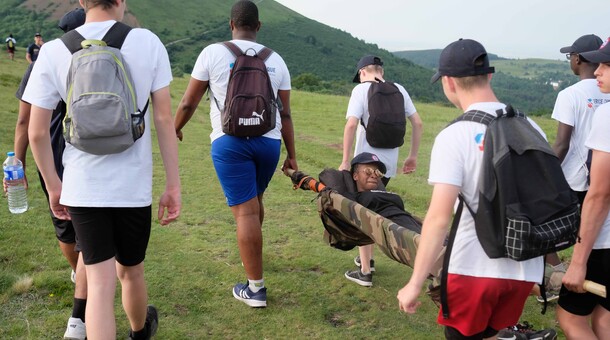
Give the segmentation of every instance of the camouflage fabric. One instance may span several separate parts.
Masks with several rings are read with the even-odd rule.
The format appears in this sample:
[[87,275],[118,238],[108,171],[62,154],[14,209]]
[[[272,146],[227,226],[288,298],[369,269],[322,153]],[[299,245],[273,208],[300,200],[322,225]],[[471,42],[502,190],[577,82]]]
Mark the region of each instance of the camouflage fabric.
[[[420,239],[420,234],[403,227],[332,190],[325,190],[320,193],[318,200],[318,210],[325,228],[324,241],[333,247],[344,250],[348,250],[355,247],[374,243],[390,258],[412,268]],[[443,263],[444,247],[436,261],[430,273],[431,278],[440,277]]]

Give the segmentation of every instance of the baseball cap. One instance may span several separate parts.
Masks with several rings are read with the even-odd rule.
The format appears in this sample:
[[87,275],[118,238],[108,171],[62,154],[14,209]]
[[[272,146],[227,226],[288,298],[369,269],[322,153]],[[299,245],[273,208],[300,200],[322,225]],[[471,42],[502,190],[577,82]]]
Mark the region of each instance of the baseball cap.
[[355,77],[353,78],[353,82],[356,83],[360,83],[360,79],[359,70],[367,66],[372,65],[376,65],[383,66],[383,62],[379,57],[371,55],[367,55],[367,56],[362,57],[359,61],[357,65],[357,71]]
[[41,35],[38,31],[36,34],[35,32],[35,37],[41,36]]
[[386,167],[384,163],[374,154],[366,152],[363,152],[354,157],[351,162],[351,170],[349,171],[353,172],[354,166],[358,164],[366,164],[373,163],[377,164],[379,169],[382,173],[386,173]]
[[599,49],[599,48],[603,41],[597,36],[593,34],[585,35],[578,38],[571,46],[567,46],[560,49],[560,53],[578,53],[578,54]]
[[606,63],[610,62],[610,37],[601,46],[598,50],[580,53],[584,58],[591,62],[596,63]]
[[67,32],[79,27],[85,23],[85,19],[86,17],[85,12],[83,8],[77,8],[73,10],[64,14],[62,18],[59,20],[58,27],[65,32]]
[[460,39],[450,44],[444,48],[440,55],[438,71],[432,76],[431,83],[438,81],[442,76],[461,77],[473,76],[494,73],[495,69],[489,65],[489,59],[485,48],[478,42],[473,39]]

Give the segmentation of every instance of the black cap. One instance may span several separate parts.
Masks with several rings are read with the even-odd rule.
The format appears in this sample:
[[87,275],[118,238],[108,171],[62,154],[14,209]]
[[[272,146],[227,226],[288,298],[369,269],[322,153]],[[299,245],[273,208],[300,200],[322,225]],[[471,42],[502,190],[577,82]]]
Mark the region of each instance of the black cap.
[[477,41],[469,39],[460,39],[446,46],[441,53],[439,61],[439,66],[438,71],[431,77],[431,84],[439,80],[442,76],[461,77],[466,77],[494,73],[495,69],[489,65],[489,59],[485,48]]
[[360,164],[366,164],[373,163],[377,164],[380,171],[385,174],[386,170],[386,167],[384,163],[374,154],[366,152],[363,152],[354,157],[351,162],[351,170],[349,171],[353,172],[354,168],[355,165]]
[[608,40],[603,43],[598,50],[587,52],[580,53],[580,55],[584,57],[587,60],[594,63],[606,63],[610,62],[610,37]]
[[593,34],[591,34],[582,36],[575,41],[571,46],[564,47],[560,49],[560,53],[575,53],[579,54],[583,52],[587,52],[597,50],[603,44],[601,38]]
[[35,32],[35,37],[37,37],[41,36],[41,35],[38,31],[36,34]]
[[63,17],[59,20],[58,27],[64,31],[64,32],[68,32],[84,24],[86,16],[83,8],[77,8],[63,15]]
[[370,65],[376,65],[383,66],[383,62],[382,61],[379,57],[371,55],[368,55],[361,58],[357,65],[357,71],[355,77],[353,78],[353,82],[356,83],[360,83],[360,76],[359,71],[363,68]]

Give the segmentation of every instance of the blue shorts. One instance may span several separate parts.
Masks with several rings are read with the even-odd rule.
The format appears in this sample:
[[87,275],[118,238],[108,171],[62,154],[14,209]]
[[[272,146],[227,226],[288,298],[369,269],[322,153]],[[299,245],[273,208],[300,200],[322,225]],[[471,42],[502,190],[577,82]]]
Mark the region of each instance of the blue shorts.
[[245,202],[264,193],[276,169],[279,159],[281,143],[279,139],[273,139],[265,137],[251,137],[247,138],[225,135],[212,141],[211,155],[215,169],[229,206],[234,206]]

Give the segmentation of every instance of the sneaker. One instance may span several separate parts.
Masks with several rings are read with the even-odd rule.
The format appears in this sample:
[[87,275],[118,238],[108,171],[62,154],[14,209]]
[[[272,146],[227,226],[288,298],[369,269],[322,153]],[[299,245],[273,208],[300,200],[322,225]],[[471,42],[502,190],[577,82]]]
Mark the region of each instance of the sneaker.
[[[158,313],[156,307],[152,305],[147,305],[147,314],[144,328],[147,329],[147,335],[146,339],[150,339],[156,334],[158,327]],[[133,330],[129,330],[129,340],[134,338],[133,334]]]
[[[557,294],[550,292],[546,292],[546,298],[547,302],[552,302],[558,300],[559,296],[559,294]],[[537,296],[536,299],[538,302],[543,303],[544,303],[544,299],[543,296]]]
[[349,280],[354,282],[362,286],[364,286],[368,287],[372,286],[372,273],[367,274],[363,274],[358,268],[358,270],[348,271],[345,273],[345,277]]
[[250,290],[248,282],[244,283],[246,284],[238,283],[234,286],[232,291],[234,297],[238,300],[243,302],[249,306],[255,308],[266,307],[266,288],[262,288],[257,292],[255,293]]
[[[354,260],[355,265],[359,268],[361,268],[361,264],[360,257],[359,255],[355,257]],[[374,259],[371,259],[370,262],[370,270],[371,272],[375,272],[375,270],[374,263],[375,265]]]
[[66,330],[64,334],[63,339],[76,340],[86,340],[86,329],[85,325],[80,318],[76,318],[70,317],[68,321]]
[[531,325],[526,321],[522,324],[518,324],[504,329],[499,332],[497,336],[497,340],[529,340],[533,339],[538,340],[557,340],[557,334],[555,330],[550,328],[538,331],[534,330],[532,325]]
[[72,270],[71,273],[71,281],[74,283],[76,283],[76,274],[74,270]]

